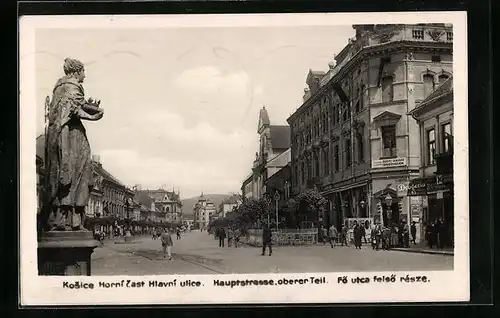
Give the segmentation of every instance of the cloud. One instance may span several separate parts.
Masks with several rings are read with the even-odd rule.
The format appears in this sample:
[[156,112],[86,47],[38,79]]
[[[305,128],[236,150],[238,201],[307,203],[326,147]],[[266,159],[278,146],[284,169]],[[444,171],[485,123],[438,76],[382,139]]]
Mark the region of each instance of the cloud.
[[187,127],[183,116],[165,111],[151,113],[143,113],[131,118],[136,122],[140,122],[142,127],[139,134],[131,124],[126,122],[115,130],[112,137],[104,139],[96,135],[96,131],[89,129],[89,136],[94,152],[100,155],[104,165],[113,166],[112,172],[127,184],[143,183],[147,179],[147,187],[156,187],[162,184],[174,183],[187,189],[200,189],[230,192],[239,190],[245,172],[249,171],[256,147],[257,139],[255,135],[241,129],[236,129],[230,132],[222,132],[206,122],[201,122],[193,127]]
[[246,93],[248,89],[250,80],[247,73],[243,71],[233,72],[234,73],[224,72],[217,67],[209,66],[205,66],[197,68],[185,70],[174,80],[174,85],[183,90],[189,92],[195,92],[198,94],[204,94],[208,95],[217,94],[222,92],[237,95]]

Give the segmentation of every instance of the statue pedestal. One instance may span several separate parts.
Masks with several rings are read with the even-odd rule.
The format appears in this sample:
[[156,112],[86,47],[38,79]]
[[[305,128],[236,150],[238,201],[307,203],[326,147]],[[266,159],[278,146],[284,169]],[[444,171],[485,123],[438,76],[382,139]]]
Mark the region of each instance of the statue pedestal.
[[98,241],[93,238],[92,232],[85,230],[80,231],[52,231],[43,233],[38,240],[38,267],[39,275],[60,276],[91,276],[91,255],[96,247],[100,245]]

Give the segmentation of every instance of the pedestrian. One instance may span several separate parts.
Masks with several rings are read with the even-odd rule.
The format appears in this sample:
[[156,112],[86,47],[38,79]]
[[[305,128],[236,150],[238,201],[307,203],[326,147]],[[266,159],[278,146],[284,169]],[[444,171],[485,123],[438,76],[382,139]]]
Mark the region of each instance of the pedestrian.
[[166,229],[164,229],[162,234],[161,235],[161,241],[163,252],[163,258],[166,258],[167,255],[169,260],[172,260],[171,249],[173,245],[173,240],[172,240],[170,232]]
[[236,228],[233,233],[234,237],[233,239],[234,241],[234,245],[236,249],[238,246],[239,241],[241,233],[239,229],[237,228]]
[[262,248],[262,254],[260,255],[264,256],[265,255],[266,247],[270,248],[269,249],[269,256],[271,256],[272,252],[272,233],[267,224],[265,224],[263,229],[262,236],[263,247]]
[[377,225],[374,225],[371,230],[370,237],[371,235],[371,241],[372,249],[374,250],[378,250],[378,243],[377,238],[379,234],[379,230]]
[[336,242],[338,238],[338,233],[337,229],[334,224],[330,226],[329,231],[329,241],[332,249],[333,248],[334,248]]
[[382,231],[382,249],[385,250],[389,250],[391,246],[391,241],[390,243],[391,237],[391,229],[388,227],[384,227]]
[[181,238],[181,235],[180,228],[177,228],[177,233],[176,231],[177,239],[178,240],[182,239]]
[[323,245],[325,245],[328,239],[329,239],[328,234],[328,232],[326,228],[322,225],[321,228],[321,232]]
[[227,231],[227,247],[231,247],[232,245],[233,236],[233,232],[232,228],[229,227]]
[[363,227],[355,222],[353,231],[354,243],[356,249],[361,249],[362,239],[362,231]]
[[347,237],[347,228],[344,224],[342,227],[340,237],[341,235],[341,246],[344,246],[345,243],[345,246],[348,246]]
[[363,224],[359,224],[358,227],[359,227],[360,235],[361,236],[360,239],[360,244],[362,244],[362,243],[361,239],[365,239],[364,240],[365,245],[367,243],[366,234],[366,230],[364,225]]
[[219,242],[219,247],[224,247],[224,246],[226,235],[224,228],[219,228],[218,234]]
[[410,230],[408,225],[406,221],[403,221],[403,244],[405,248],[409,248],[410,234]]
[[411,238],[411,242],[415,245],[416,245],[416,223],[417,222],[413,221],[410,229],[412,240]]

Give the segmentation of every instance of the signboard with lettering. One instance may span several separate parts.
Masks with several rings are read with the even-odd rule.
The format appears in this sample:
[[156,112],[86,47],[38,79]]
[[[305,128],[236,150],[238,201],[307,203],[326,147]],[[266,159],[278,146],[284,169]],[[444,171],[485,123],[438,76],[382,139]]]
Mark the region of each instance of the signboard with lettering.
[[406,158],[407,157],[398,157],[396,158],[384,159],[376,160],[372,160],[372,169],[383,168],[402,167],[407,165]]
[[428,185],[426,180],[424,179],[418,178],[408,181],[406,181],[398,182],[397,187],[397,193],[398,197],[413,196],[425,196],[427,193],[427,187]]
[[434,194],[440,192],[449,192],[450,190],[449,186],[447,184],[441,183],[440,184],[436,183],[428,183],[427,186],[426,190],[427,194]]

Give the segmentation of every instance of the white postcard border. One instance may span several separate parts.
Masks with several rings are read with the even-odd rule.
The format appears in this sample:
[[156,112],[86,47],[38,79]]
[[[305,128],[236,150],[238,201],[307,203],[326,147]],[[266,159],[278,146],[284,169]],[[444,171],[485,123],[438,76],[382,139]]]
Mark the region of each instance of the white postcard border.
[[[466,12],[400,12],[396,13],[351,13],[218,15],[92,16],[24,16],[19,20],[20,72],[20,260],[21,305],[42,305],[178,304],[253,303],[316,303],[465,301],[469,299],[469,253],[468,138]],[[296,26],[366,24],[372,23],[449,23],[454,25],[454,125],[461,128],[454,130],[455,138],[454,180],[455,186],[455,250],[453,271],[324,273],[225,275],[202,275],[67,277],[45,277],[37,275],[36,203],[35,142],[36,137],[35,106],[35,30],[42,28],[116,28],[120,29],[143,28],[211,27]],[[168,281],[173,279],[199,281],[205,286],[188,288],[117,288],[71,289],[62,287],[64,281],[99,284],[99,282],[140,281]],[[285,285],[273,286],[215,287],[213,280],[282,279],[296,279],[312,277],[325,278],[328,284]],[[399,277],[414,276],[425,276],[431,281],[426,283],[400,283],[343,284],[338,282],[338,277],[358,277],[389,276],[393,274]]]

